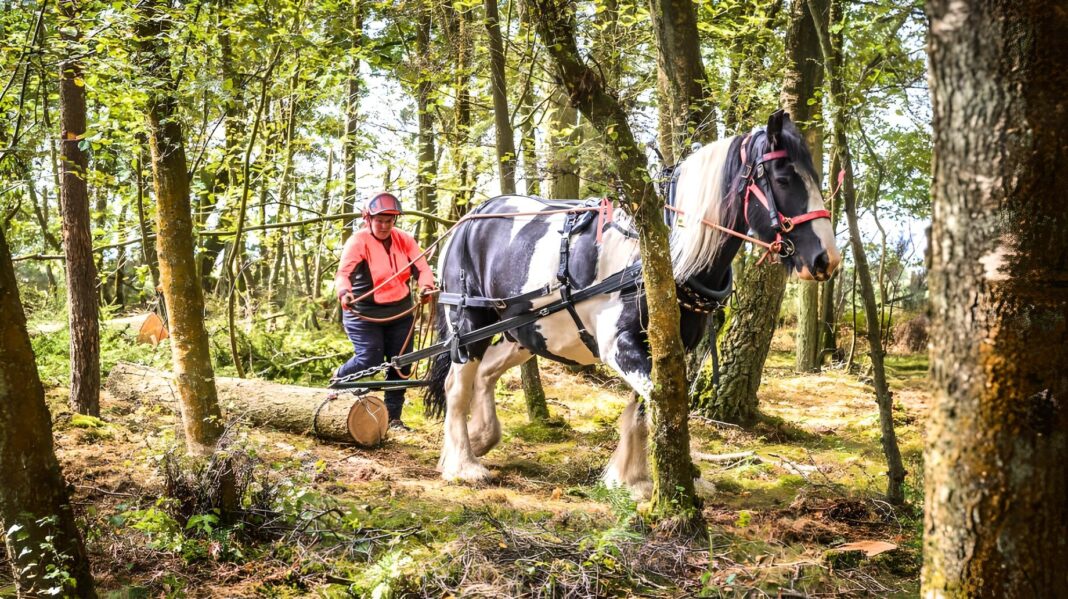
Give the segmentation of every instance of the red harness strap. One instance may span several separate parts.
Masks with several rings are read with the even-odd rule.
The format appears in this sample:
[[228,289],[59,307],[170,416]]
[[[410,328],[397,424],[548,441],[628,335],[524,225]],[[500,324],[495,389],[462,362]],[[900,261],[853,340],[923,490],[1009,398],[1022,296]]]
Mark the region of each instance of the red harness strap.
[[765,153],[753,166],[748,164],[746,145],[752,134],[750,133],[743,138],[740,148],[740,158],[744,169],[741,176],[744,180],[745,190],[745,195],[743,199],[743,213],[747,227],[749,227],[748,208],[751,196],[755,196],[768,212],[772,226],[776,233],[776,238],[758,264],[768,257],[774,251],[777,255],[781,252],[783,245],[782,233],[789,233],[796,225],[821,218],[831,219],[830,211],[824,209],[807,212],[794,217],[789,217],[781,213],[773,203],[756,183],[757,171],[762,169],[762,164],[774,160],[788,158],[787,150],[779,150]]

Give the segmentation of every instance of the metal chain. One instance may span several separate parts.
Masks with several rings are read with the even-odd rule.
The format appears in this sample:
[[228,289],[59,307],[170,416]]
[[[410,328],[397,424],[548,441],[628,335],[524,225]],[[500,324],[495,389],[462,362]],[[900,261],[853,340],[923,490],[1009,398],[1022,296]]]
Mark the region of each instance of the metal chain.
[[392,362],[388,361],[376,366],[371,367],[346,376],[335,379],[332,382],[348,382],[365,378],[386,370],[393,366]]

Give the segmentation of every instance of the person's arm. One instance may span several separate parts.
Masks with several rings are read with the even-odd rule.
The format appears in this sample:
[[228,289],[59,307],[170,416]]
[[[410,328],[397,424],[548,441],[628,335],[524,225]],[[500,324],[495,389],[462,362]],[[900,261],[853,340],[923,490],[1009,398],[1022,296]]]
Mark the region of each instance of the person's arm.
[[429,299],[429,292],[436,290],[436,285],[433,272],[423,254],[423,250],[419,247],[418,243],[411,235],[406,235],[406,254],[417,272],[417,286],[421,294],[424,298],[424,302]]
[[364,258],[361,245],[354,233],[345,243],[334,281],[336,294],[343,308],[347,309],[354,299],[351,289],[351,276],[356,267],[363,262]]

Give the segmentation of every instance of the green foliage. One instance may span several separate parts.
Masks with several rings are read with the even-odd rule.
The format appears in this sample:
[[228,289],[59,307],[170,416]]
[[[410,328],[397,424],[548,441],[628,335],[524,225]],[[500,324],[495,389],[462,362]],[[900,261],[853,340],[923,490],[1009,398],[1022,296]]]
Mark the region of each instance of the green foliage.
[[[9,549],[12,550],[12,564],[16,569],[15,575],[21,580],[23,585],[29,585],[30,594],[34,596],[68,596],[76,587],[76,581],[69,569],[70,556],[62,552],[56,545],[56,516],[50,516],[34,519],[32,514],[21,514],[25,519],[13,523],[3,532]],[[43,574],[39,573],[43,562]]]

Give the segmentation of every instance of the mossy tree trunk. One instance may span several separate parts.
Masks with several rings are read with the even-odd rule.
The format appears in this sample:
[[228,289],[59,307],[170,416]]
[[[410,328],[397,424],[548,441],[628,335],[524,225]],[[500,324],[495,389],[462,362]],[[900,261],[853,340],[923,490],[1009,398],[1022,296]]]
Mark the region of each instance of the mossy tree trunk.
[[[827,0],[797,0],[791,4],[790,23],[786,38],[786,53],[788,57],[788,66],[785,73],[781,101],[783,107],[803,131],[818,175],[823,166],[823,135],[821,113],[820,90],[823,85],[824,73],[816,23],[811,15],[819,15],[821,28],[827,28]],[[795,367],[798,372],[814,372],[820,369],[819,283],[815,281],[798,281],[797,324],[795,338]]]
[[[4,230],[0,226],[0,481],[0,536],[4,537],[6,554],[14,578],[16,591],[19,597],[56,596],[96,597],[87,556],[68,496],[67,486],[54,452],[50,416],[35,361]],[[54,582],[44,577],[54,570],[70,574],[71,582],[51,593]]]
[[566,0],[535,0],[531,2],[531,15],[543,43],[554,61],[560,80],[567,90],[571,101],[604,136],[627,209],[633,214],[639,233],[640,254],[643,264],[643,279],[649,311],[648,338],[650,348],[652,389],[649,403],[652,428],[650,436],[653,488],[649,514],[656,518],[680,521],[691,533],[705,529],[693,483],[695,470],[689,454],[688,408],[684,354],[679,332],[679,310],[670,258],[668,230],[663,221],[661,203],[648,176],[645,155],[635,141],[626,113],[618,101],[606,92],[603,79],[581,57],[575,40],[573,4]]
[[80,54],[79,11],[74,0],[63,0],[60,4],[61,19],[65,25],[59,28],[69,56],[60,63],[60,81],[59,86],[61,139],[61,201],[63,244],[66,261],[68,315],[70,334],[70,408],[77,413],[99,416],[100,360],[97,280],[98,276],[93,254],[87,182],[88,154],[83,148],[82,138],[87,131],[86,92],[81,61],[74,57]]
[[[501,191],[502,194],[516,194],[516,153],[514,139],[514,132],[510,118],[505,69],[505,58],[500,26],[497,0],[485,0],[485,25],[490,56],[491,80],[496,138],[496,150]],[[521,376],[528,415],[532,421],[547,419],[549,414],[539,372],[537,358],[532,358],[521,365]]]
[[[904,479],[906,474],[897,442],[893,419],[893,398],[887,382],[884,359],[885,353],[881,336],[881,327],[873,283],[857,221],[857,198],[853,180],[853,172],[848,139],[846,134],[848,101],[842,74],[843,48],[839,44],[840,38],[830,37],[830,27],[824,28],[819,25],[822,16],[817,13],[815,5],[808,6],[817,26],[831,90],[835,144],[845,177],[842,193],[844,210],[848,223],[856,273],[865,310],[876,400],[878,404],[882,447],[887,461],[887,500],[896,506],[904,502]],[[831,0],[829,23],[833,26],[845,18],[843,0]]]
[[754,422],[759,414],[757,393],[783,298],[783,293],[788,275],[784,268],[774,265],[756,265],[757,256],[749,255],[744,258],[745,265],[736,276],[735,290],[728,328],[720,337],[720,376],[718,386],[714,386],[709,370],[702,371],[696,383],[694,401],[703,415],[717,420],[748,425]]
[[163,81],[149,89],[148,101],[149,135],[157,209],[157,253],[159,257],[162,290],[169,309],[173,368],[175,372],[187,449],[191,454],[206,455],[213,452],[224,431],[214,381],[214,373],[209,351],[209,341],[203,318],[204,308],[203,294],[194,264],[192,217],[184,142],[174,84],[168,77],[171,71],[165,36],[167,22],[162,6],[155,1],[141,5],[141,21],[139,25],[145,72],[152,77],[163,76]]
[[[416,41],[419,81],[416,87],[418,114],[418,160],[416,202],[421,212],[433,214],[437,209],[437,162],[434,123],[434,91],[436,75],[431,60],[431,51],[430,47],[432,23],[430,6],[419,7]],[[424,219],[420,225],[421,246],[427,247],[433,242],[436,235],[436,223],[430,219]]]
[[932,373],[936,389],[926,428],[923,595],[930,597],[1068,597],[1068,376],[1068,212],[1064,208],[1064,191],[1068,186],[1068,147],[1064,140],[1068,78],[1068,15],[1060,2],[1003,0],[963,5],[945,0],[930,0],[927,7],[931,28],[928,45],[933,116],[933,222],[931,251]]

